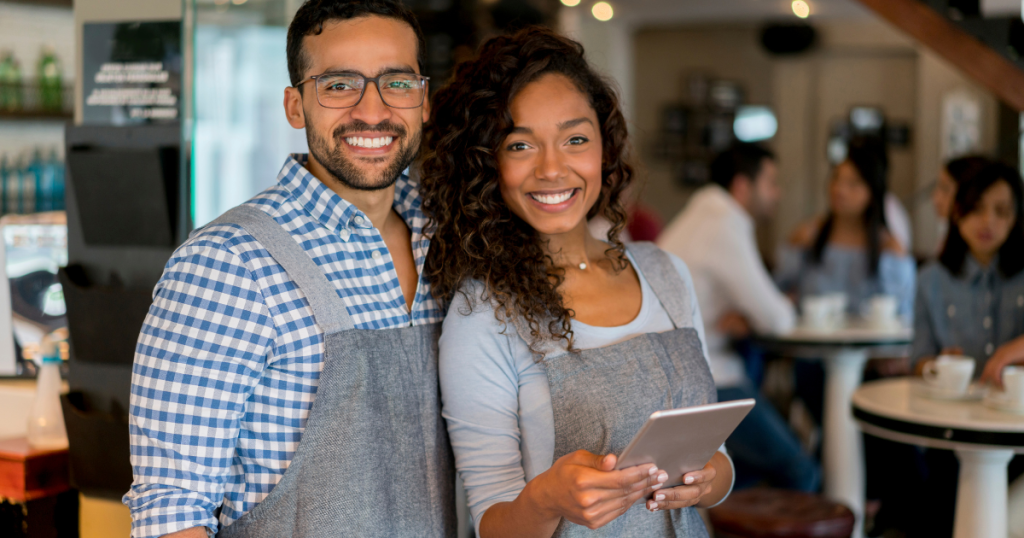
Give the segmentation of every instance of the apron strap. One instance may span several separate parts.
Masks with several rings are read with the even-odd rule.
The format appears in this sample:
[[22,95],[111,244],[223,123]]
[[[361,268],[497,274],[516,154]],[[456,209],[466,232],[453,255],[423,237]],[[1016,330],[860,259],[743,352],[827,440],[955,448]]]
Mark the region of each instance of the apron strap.
[[285,231],[269,214],[251,205],[242,205],[234,207],[209,224],[212,225],[239,225],[259,242],[284,269],[288,276],[304,294],[313,311],[316,323],[328,334],[354,329],[354,323],[336,289],[308,254],[302,249],[289,232]]
[[695,298],[690,297],[685,285],[669,255],[651,242],[632,242],[627,245],[627,249],[636,262],[640,270],[677,329],[693,326],[691,303]]

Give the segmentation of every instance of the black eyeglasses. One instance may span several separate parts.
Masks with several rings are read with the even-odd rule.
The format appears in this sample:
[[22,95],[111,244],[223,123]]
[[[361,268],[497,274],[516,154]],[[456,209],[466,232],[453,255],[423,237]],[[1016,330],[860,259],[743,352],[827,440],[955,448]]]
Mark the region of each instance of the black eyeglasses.
[[383,102],[390,107],[400,109],[420,108],[425,98],[428,77],[412,73],[399,72],[386,74],[373,78],[368,78],[358,74],[348,73],[325,73],[311,77],[295,85],[296,88],[310,81],[314,81],[317,100],[322,107],[336,109],[349,108],[358,105],[365,93],[368,83],[374,83]]

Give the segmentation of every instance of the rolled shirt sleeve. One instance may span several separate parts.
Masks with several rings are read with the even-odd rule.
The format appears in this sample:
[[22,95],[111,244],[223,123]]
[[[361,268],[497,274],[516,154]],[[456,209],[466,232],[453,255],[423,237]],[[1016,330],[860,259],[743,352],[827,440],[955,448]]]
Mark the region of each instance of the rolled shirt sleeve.
[[202,525],[215,532],[219,526],[214,512],[221,504],[227,488],[244,484],[240,469],[232,466],[246,402],[263,372],[276,332],[263,296],[241,258],[222,244],[200,241],[182,247],[169,262],[154,292],[154,300],[138,340],[131,387],[130,422],[131,461],[135,480],[123,500],[132,512],[132,537],[154,537]]
[[728,254],[714,257],[714,268],[720,287],[728,296],[729,304],[734,305],[749,321],[756,332],[763,334],[777,334],[786,332],[792,329],[796,320],[795,310],[791,302],[776,286],[766,268],[758,250],[752,233],[743,234],[737,222],[733,225],[715,230],[721,237],[715,248],[725,249]]

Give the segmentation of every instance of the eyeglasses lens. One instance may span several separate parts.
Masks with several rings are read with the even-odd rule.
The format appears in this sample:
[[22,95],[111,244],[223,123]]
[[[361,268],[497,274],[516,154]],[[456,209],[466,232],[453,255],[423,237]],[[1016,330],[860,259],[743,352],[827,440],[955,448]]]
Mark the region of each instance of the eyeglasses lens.
[[[355,106],[359,101],[366,83],[366,79],[357,75],[325,75],[316,79],[317,95],[321,105],[328,108],[345,108]],[[379,83],[379,92],[386,105],[395,108],[415,108],[421,105],[423,101],[425,88],[425,82],[417,75],[401,73],[380,76]]]

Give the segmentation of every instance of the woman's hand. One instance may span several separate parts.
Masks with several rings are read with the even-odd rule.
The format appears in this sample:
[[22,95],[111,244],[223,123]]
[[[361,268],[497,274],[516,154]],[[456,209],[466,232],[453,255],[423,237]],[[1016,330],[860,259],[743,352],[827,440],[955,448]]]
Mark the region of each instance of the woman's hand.
[[637,466],[618,471],[613,470],[617,460],[615,455],[602,456],[581,450],[559,458],[548,471],[539,476],[545,490],[542,497],[548,511],[576,524],[592,529],[601,527],[623,514],[634,504],[661,487],[668,478],[668,474],[652,464]]
[[1007,366],[1015,364],[1024,364],[1024,336],[1021,336],[999,347],[987,362],[980,379],[983,383],[986,382],[994,384],[998,387],[1002,387],[1001,377],[1003,369]]
[[551,468],[527,483],[524,489],[514,501],[495,504],[485,511],[480,524],[480,536],[486,538],[524,537],[551,538],[562,517],[573,523],[595,529],[605,525],[627,511],[630,507],[662,486],[668,478],[668,474],[651,464],[637,466],[618,471],[614,470],[617,460],[615,455],[602,456],[581,450],[566,455],[555,461]]
[[727,494],[732,481],[732,469],[730,461],[722,452],[717,452],[702,470],[687,473],[683,477],[684,484],[673,488],[659,489],[647,503],[647,509],[651,511],[669,510],[694,506],[706,507],[715,505]]

